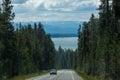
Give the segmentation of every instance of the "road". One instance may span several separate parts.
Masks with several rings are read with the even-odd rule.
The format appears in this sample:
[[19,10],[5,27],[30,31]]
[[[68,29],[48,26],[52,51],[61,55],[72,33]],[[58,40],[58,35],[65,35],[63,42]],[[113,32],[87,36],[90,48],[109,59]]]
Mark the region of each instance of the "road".
[[75,71],[71,70],[59,70],[57,74],[58,75],[50,75],[49,73],[44,75],[35,77],[28,79],[25,80],[84,80],[79,76],[77,75]]

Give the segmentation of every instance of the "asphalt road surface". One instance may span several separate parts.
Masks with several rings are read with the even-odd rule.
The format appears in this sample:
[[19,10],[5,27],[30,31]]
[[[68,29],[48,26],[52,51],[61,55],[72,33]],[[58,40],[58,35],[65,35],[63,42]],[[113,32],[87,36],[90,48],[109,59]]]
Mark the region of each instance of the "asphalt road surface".
[[57,70],[57,75],[50,75],[49,73],[44,75],[35,77],[28,79],[25,80],[84,80],[79,76],[77,75],[75,71],[71,70],[59,70],[58,72]]

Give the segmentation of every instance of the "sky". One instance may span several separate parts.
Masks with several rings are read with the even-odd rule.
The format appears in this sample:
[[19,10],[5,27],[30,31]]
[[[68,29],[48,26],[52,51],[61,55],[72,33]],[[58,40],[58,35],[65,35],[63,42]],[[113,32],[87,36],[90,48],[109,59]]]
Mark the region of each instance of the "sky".
[[13,11],[15,14],[16,15],[14,21],[17,22],[27,22],[34,21],[32,22],[41,21],[88,21],[92,13],[93,13],[97,16],[98,11],[96,10],[99,4],[100,4],[99,0],[12,0],[12,4],[14,5]]

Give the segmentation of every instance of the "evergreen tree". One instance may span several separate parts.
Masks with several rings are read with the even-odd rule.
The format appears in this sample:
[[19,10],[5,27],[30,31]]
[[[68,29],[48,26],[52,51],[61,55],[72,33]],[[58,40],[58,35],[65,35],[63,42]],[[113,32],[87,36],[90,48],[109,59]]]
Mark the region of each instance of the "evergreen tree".
[[14,18],[14,13],[12,13],[12,10],[13,6],[11,5],[11,1],[9,0],[2,0],[3,4],[2,2],[2,6],[1,11],[2,9],[1,14],[1,19],[0,23],[1,21],[0,29],[1,29],[0,31],[2,32],[0,38],[1,36],[0,40],[1,38],[0,42],[1,41],[3,45],[4,43],[4,47],[1,52],[1,57],[3,58],[1,58],[3,63],[2,70],[3,70],[2,73],[4,76],[8,76],[9,77],[15,75],[14,68],[13,66],[16,64],[14,64],[15,56],[15,50],[14,52],[15,48],[14,45],[15,47],[14,40],[15,40],[14,29],[11,22]]
[[12,9],[13,7],[11,4],[11,0],[2,0],[2,5],[0,5],[0,79],[6,78],[8,77],[12,77],[18,75],[22,75],[31,73],[36,72],[37,72],[44,69],[48,69],[55,66],[55,51],[54,44],[51,39],[50,35],[46,34],[46,32],[45,32],[42,24],[40,22],[39,24],[35,23],[33,28],[31,24],[25,25],[23,25],[20,23],[18,28],[14,30],[14,28],[12,24],[12,20],[14,19],[14,13],[12,13]]
[[[112,3],[113,4],[110,4],[110,0],[101,0],[101,5],[99,7],[99,17],[98,19],[94,18],[94,16],[93,14],[89,21],[89,22],[86,23],[88,27],[88,30],[86,26],[86,32],[84,28],[85,27],[85,23],[83,24],[83,28],[82,32],[78,32],[79,36],[80,34],[78,41],[78,51],[79,59],[80,65],[77,67],[80,67],[80,69],[90,75],[96,76],[101,80],[119,80],[119,76],[118,76],[120,72],[119,67],[120,66],[119,62],[119,58],[118,57],[120,56],[119,49],[120,51],[119,47],[120,43],[119,45],[120,40],[119,42],[120,35],[119,37],[120,32],[119,25],[120,27],[119,18],[119,12],[115,12],[118,11],[119,11],[119,9],[115,9],[119,7],[119,2],[120,1],[116,2],[118,0],[113,0]],[[84,51],[86,50],[84,49],[88,47],[88,51]],[[84,54],[87,52],[89,52],[86,55]],[[110,7],[113,6],[113,8]],[[88,35],[85,34],[88,33]],[[87,45],[84,44],[88,43],[87,44]],[[86,68],[85,70],[83,69]]]

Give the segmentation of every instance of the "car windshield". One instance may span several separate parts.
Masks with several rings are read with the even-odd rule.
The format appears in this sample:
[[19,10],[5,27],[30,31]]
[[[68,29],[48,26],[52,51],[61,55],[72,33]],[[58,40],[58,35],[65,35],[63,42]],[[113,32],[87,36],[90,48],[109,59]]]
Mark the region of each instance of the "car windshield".
[[56,69],[52,69],[49,71],[56,71]]

